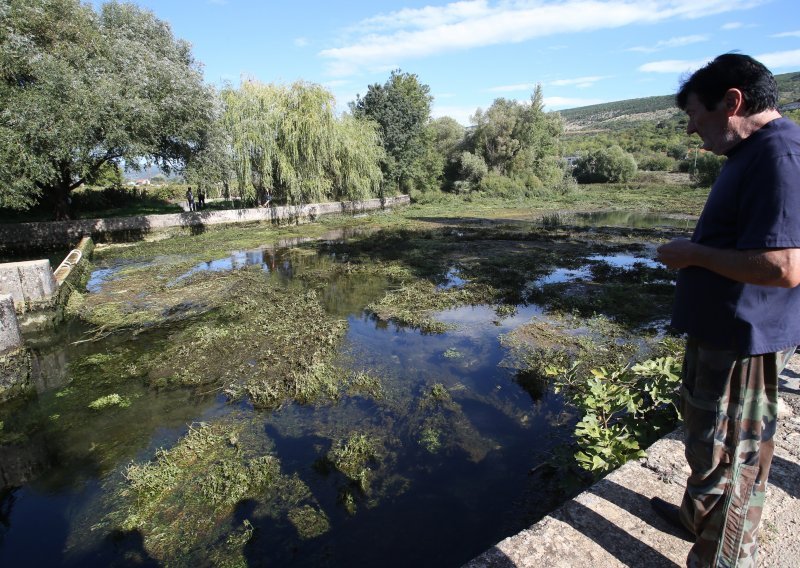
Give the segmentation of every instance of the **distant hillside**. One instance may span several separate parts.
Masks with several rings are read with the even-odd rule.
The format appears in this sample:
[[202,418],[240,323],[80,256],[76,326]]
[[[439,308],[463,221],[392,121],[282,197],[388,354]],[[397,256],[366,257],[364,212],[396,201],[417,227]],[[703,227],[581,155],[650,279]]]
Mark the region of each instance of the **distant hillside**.
[[[680,114],[679,108],[675,107],[674,94],[633,99],[576,108],[559,111],[566,121],[567,131],[594,129],[614,129],[623,128],[637,122],[644,121],[657,121],[668,120]],[[779,101],[781,105],[794,102],[800,101],[800,72],[776,75],[779,91]]]

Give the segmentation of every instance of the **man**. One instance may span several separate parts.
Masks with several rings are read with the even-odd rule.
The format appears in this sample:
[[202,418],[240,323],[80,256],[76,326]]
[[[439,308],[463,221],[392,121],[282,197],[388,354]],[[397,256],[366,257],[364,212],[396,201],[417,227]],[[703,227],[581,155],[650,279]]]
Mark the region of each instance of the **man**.
[[186,197],[189,211],[191,212],[196,210],[194,198],[191,187],[188,187],[186,194]]
[[776,428],[778,375],[800,339],[800,127],[777,112],[777,87],[773,76],[762,64],[743,54],[724,54],[693,74],[681,87],[676,98],[678,106],[688,114],[687,133],[699,133],[704,149],[728,158],[712,188],[691,240],[676,239],[658,248],[659,259],[669,268],[679,269],[672,325],[688,335],[682,380],[682,409],[686,432],[686,457],[691,469],[680,510],[656,498],[652,505],[661,515],[688,528],[694,543],[687,560],[687,566],[756,566],[756,538],[774,446],[773,436]]

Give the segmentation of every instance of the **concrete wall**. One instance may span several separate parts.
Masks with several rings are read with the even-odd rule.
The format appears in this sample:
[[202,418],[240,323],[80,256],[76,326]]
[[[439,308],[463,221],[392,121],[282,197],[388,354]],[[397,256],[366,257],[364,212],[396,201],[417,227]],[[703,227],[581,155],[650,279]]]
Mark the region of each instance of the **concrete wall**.
[[0,355],[5,354],[18,349],[23,346],[23,339],[19,329],[13,297],[9,294],[0,295]]
[[48,259],[40,260],[6,263],[0,264],[0,294],[9,294],[12,298],[17,312],[22,313],[44,307],[49,307],[53,304],[58,288]]
[[2,246],[11,250],[25,248],[43,248],[75,243],[85,236],[91,236],[95,242],[119,239],[134,240],[152,232],[176,227],[187,228],[246,222],[264,222],[279,223],[294,222],[305,219],[314,220],[320,215],[335,214],[352,214],[410,204],[410,198],[406,195],[381,199],[372,199],[360,202],[338,202],[291,206],[212,211],[188,212],[173,214],[36,223],[0,224],[0,242]]

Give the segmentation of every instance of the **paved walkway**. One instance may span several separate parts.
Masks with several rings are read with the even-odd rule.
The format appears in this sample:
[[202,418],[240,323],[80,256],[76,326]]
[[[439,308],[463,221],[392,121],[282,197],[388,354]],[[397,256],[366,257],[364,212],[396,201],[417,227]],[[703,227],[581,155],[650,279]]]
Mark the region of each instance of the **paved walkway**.
[[[688,470],[683,455],[682,433],[678,431],[656,443],[649,449],[647,458],[631,462],[611,474],[528,529],[504,540],[468,564],[464,568],[583,567],[604,568],[626,566],[654,568],[684,566],[690,544],[678,537],[672,529],[651,510],[648,500],[655,495],[676,504],[680,502]],[[767,568],[797,568],[800,564],[800,355],[794,355],[781,378],[782,397],[786,403],[785,414],[780,421],[760,537],[760,566]]]

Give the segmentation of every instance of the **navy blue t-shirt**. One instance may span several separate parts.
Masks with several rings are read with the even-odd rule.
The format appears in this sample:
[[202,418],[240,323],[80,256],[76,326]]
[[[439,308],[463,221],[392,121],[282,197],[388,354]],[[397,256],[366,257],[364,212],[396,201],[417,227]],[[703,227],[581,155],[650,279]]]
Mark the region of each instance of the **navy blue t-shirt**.
[[[800,127],[787,118],[779,118],[765,125],[728,152],[728,158],[712,188],[691,240],[714,248],[729,249],[800,248]],[[735,350],[744,356],[781,351],[800,344],[800,287],[789,289],[740,283],[703,268],[693,266],[679,270],[672,324],[678,330],[718,348]]]

